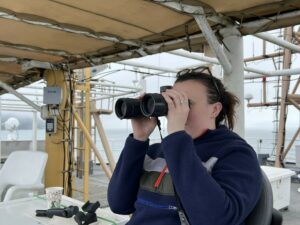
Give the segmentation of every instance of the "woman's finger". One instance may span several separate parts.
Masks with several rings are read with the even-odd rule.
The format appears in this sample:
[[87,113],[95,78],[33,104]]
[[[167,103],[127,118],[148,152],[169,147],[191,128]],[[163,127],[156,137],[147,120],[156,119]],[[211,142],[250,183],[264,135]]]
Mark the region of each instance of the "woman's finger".
[[173,100],[176,108],[177,107],[181,107],[186,101],[187,100],[183,97],[185,96],[183,95],[178,92],[174,90],[169,90],[171,91],[167,91],[167,93]]
[[170,109],[175,108],[175,103],[174,102],[169,95],[164,92],[163,91],[162,95],[167,103],[168,104],[168,108]]

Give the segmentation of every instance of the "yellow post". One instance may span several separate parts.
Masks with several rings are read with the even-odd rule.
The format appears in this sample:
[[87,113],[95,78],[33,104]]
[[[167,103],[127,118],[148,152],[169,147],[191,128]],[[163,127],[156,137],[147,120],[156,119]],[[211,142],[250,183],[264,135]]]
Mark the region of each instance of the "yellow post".
[[[45,176],[45,187],[58,186],[64,187],[64,193],[68,193],[67,187],[68,179],[67,173],[65,173],[65,180],[63,180],[64,176],[63,177],[64,171],[68,170],[68,144],[67,140],[68,136],[65,132],[65,136],[63,133],[63,128],[64,126],[66,131],[68,129],[68,125],[69,113],[67,110],[65,113],[66,117],[64,121],[58,115],[57,124],[57,132],[54,134],[46,134],[45,143],[45,148],[48,155],[48,159],[46,167]],[[60,115],[64,115],[64,111],[67,105],[68,94],[67,85],[65,82],[65,75],[63,71],[57,70],[46,70],[44,74],[44,78],[47,82],[47,86],[57,86],[62,89],[63,97],[62,101],[59,107]]]

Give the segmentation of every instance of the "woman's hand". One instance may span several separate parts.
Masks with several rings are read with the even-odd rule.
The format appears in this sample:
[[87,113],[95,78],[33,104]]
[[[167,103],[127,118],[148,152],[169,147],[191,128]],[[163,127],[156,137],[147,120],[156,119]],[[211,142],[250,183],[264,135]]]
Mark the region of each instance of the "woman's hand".
[[144,118],[139,118],[131,119],[132,126],[133,130],[133,137],[138,140],[142,141],[146,141],[155,128],[155,127],[157,123],[157,119],[153,117],[149,118],[143,117]]
[[[157,124],[157,119],[153,117],[154,118],[141,117],[143,118],[137,118],[131,119],[131,122],[133,130],[133,137],[138,140],[142,141],[146,141],[155,128],[155,127]],[[144,95],[142,95],[138,98],[141,99],[142,99]]]
[[182,92],[177,91],[174,89],[167,89],[165,93],[164,91],[162,94],[168,105],[168,114],[167,116],[168,122],[167,126],[168,134],[171,134],[178,131],[185,130],[185,126],[188,116],[190,108],[189,107],[188,98],[186,94]]

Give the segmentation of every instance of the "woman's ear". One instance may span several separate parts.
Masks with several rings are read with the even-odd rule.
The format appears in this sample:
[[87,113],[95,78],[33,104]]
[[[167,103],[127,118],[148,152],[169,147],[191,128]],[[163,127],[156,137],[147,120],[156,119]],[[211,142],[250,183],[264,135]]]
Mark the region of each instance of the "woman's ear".
[[220,102],[216,102],[218,103],[214,103],[213,106],[212,115],[211,113],[212,118],[216,118],[219,114],[221,111],[223,106],[222,105]]

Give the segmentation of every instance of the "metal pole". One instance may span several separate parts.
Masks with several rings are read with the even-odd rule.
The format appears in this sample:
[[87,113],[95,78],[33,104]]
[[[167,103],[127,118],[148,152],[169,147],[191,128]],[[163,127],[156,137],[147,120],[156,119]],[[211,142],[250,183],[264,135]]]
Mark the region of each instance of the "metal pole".
[[[290,77],[288,76],[284,76],[286,77],[282,77],[281,102],[280,107],[280,116],[278,133],[278,137],[276,145],[276,156],[275,165],[276,167],[280,167],[284,166],[282,164],[284,159],[282,154],[283,154],[285,143],[286,129],[285,124],[286,126],[287,112],[287,100],[290,82]],[[289,49],[284,49],[283,68],[283,69],[287,69],[291,67],[291,50]],[[289,27],[284,29],[285,39],[288,43],[292,41],[292,31],[293,33],[292,27]]]
[[240,33],[234,26],[229,26],[219,31],[223,37],[223,41],[227,48],[226,48],[225,52],[227,56],[232,64],[232,72],[227,74],[227,71],[224,71],[223,81],[228,91],[232,92],[234,94],[239,98],[240,102],[239,106],[236,109],[236,115],[235,132],[239,134],[242,137],[244,137],[244,96],[244,75],[243,52],[243,39]]
[[300,51],[300,47],[287,41],[274,36],[270,34],[263,32],[265,33],[261,33],[255,34],[253,35],[255,36],[262,39],[277,45],[282,47],[299,53]]
[[[244,70],[249,72],[258,73],[256,74],[247,74],[244,76],[246,80],[247,79],[261,78],[265,76],[267,77],[278,76],[283,76],[296,75],[300,74],[300,68],[286,69],[283,70],[267,71],[255,68],[248,67],[244,67]],[[184,50],[176,50],[174,51],[168,52],[168,53],[180,56],[202,61],[210,63],[219,65],[220,64],[216,58],[215,58],[204,56],[199,55],[194,53],[190,53]]]
[[[247,74],[243,77],[246,79],[251,79],[267,77],[275,77],[280,76],[285,77],[283,76],[299,75],[300,73],[300,68],[294,68],[292,69],[286,69],[271,71],[262,71],[261,70],[253,69],[253,73],[254,71],[254,70],[259,74]],[[262,73],[258,72],[261,71],[261,72]],[[246,68],[245,69],[246,71]]]
[[20,99],[21,100],[25,102],[29,105],[35,109],[40,112],[41,111],[41,107],[37,105],[33,102],[24,96],[19,93],[11,87],[5,83],[1,81],[0,82],[0,87],[4,89],[10,93],[14,95]]
[[298,103],[293,99],[289,97],[288,98],[289,102],[293,104],[299,111],[300,109],[300,107]]
[[[82,102],[82,106],[84,103],[85,107],[83,111],[85,112],[84,113],[85,126],[89,133],[91,132],[91,124],[90,105],[90,84],[91,72],[91,68],[88,68],[84,69],[84,78],[86,79],[85,86],[84,95],[85,93],[85,102]],[[84,140],[84,201],[87,201],[89,198],[89,184],[90,164],[90,153],[91,149],[90,145],[88,141]]]
[[166,67],[161,66],[151,65],[143,63],[138,62],[126,61],[122,61],[117,63],[118,64],[127,65],[135,67],[144,68],[155,70],[166,72],[170,72],[174,73],[178,72],[178,70]]
[[178,49],[180,50],[176,50],[168,52],[170,54],[176,55],[179,56],[186,57],[192,59],[198,60],[210,63],[218,65],[220,64],[218,60],[216,58],[204,56],[198,55],[200,54],[191,53],[182,49]]
[[32,142],[32,150],[35,151],[37,150],[37,113],[35,110],[33,113],[32,128],[32,135],[33,133]]
[[[264,103],[249,103],[248,102],[247,107],[266,107],[275,106],[279,106],[281,102],[268,102]],[[292,105],[292,104],[291,102],[287,102],[287,105]]]
[[[2,96],[0,94],[0,166],[2,162],[2,104],[1,100]],[[1,165],[0,167],[1,169]]]
[[266,83],[266,79],[264,76],[262,80],[263,84],[263,103],[265,104],[267,101],[266,91],[267,87]]
[[225,72],[225,73],[230,74],[233,70],[232,66],[230,62],[226,56],[222,47],[216,37],[209,24],[208,23],[206,18],[205,13],[202,7],[199,7],[198,11],[200,15],[195,15],[193,16],[196,21],[202,32],[213,52],[215,54],[223,68]]
[[297,90],[300,83],[300,77],[298,77],[297,83],[295,85],[293,89],[292,94],[295,94]]
[[260,60],[272,58],[277,57],[283,56],[283,52],[279,52],[277,53],[273,53],[261,55],[247,58],[244,59],[244,62],[251,62]]

